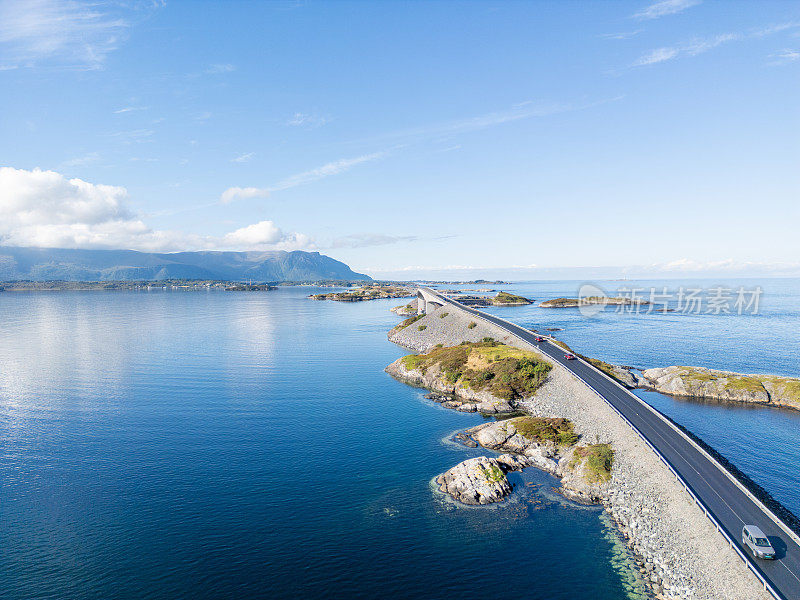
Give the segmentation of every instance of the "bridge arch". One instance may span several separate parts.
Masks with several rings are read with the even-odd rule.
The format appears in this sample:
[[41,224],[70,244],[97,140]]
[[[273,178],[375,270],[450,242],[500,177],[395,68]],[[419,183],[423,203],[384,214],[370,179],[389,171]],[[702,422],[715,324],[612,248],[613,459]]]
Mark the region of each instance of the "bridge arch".
[[417,290],[417,314],[427,314],[432,311],[442,307],[444,303],[440,298],[421,288]]

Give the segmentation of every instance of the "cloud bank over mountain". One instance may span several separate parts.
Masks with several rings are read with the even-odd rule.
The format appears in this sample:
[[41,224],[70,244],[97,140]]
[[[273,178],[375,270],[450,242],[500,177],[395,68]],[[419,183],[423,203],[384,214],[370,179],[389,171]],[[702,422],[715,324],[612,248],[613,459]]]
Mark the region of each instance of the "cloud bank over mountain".
[[217,250],[273,250],[314,249],[313,240],[305,234],[284,232],[273,221],[265,220],[242,227],[221,236],[201,235],[172,230],[153,229],[128,206],[129,196],[125,187],[92,183],[76,178],[69,179],[56,171],[36,169],[28,170],[0,166],[0,243],[6,245],[57,248],[122,248],[146,251]]

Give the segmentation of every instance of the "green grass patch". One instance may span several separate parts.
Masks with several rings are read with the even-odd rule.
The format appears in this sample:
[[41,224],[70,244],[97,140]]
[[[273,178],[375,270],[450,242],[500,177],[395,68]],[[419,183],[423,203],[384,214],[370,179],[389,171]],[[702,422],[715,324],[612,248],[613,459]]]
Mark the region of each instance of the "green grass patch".
[[454,347],[435,347],[429,353],[419,356],[413,364],[424,371],[437,364],[445,379],[452,383],[457,383],[476,391],[487,391],[497,397],[510,400],[531,396],[544,382],[552,366],[534,353],[507,346],[493,340],[484,342],[472,343],[466,342]]
[[420,325],[416,328],[420,331],[425,331],[423,330],[427,329],[427,325]]
[[765,381],[771,382],[776,388],[772,396],[777,396],[781,399],[790,401],[794,403],[800,403],[800,380],[775,376],[765,377]]
[[468,329],[472,329],[476,327],[477,325],[477,323],[473,321],[468,324]]
[[415,315],[406,319],[399,324],[395,329],[402,329],[410,325],[424,317],[426,315]]
[[449,312],[444,312],[439,314],[439,318],[443,318],[442,319],[448,316],[449,314]]
[[574,431],[573,423],[567,419],[563,418],[543,418],[527,416],[510,419],[508,422],[513,424],[517,432],[524,437],[542,442],[550,441],[560,446],[573,446],[578,440],[578,436]]
[[492,303],[495,304],[529,304],[532,302],[524,297],[512,294],[502,291],[501,291],[493,298]]
[[424,355],[408,355],[401,358],[402,362],[405,368],[409,370],[414,370],[420,368],[424,363]]
[[487,481],[491,483],[496,483],[503,480],[505,476],[501,469],[494,465],[489,465],[488,467],[484,467],[483,470],[484,476]]
[[570,468],[575,469],[581,461],[585,461],[587,472],[587,479],[593,483],[599,483],[608,481],[611,477],[611,471],[613,464],[614,456],[614,452],[609,444],[595,444],[588,446],[582,446],[576,447],[570,464]]

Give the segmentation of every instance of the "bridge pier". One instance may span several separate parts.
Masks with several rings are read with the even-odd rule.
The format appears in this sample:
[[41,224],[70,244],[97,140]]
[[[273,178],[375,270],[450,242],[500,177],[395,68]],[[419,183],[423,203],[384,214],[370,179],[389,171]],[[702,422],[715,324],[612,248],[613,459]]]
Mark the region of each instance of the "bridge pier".
[[421,289],[417,291],[417,315],[427,314],[430,311],[440,308],[444,305],[437,297],[430,294]]

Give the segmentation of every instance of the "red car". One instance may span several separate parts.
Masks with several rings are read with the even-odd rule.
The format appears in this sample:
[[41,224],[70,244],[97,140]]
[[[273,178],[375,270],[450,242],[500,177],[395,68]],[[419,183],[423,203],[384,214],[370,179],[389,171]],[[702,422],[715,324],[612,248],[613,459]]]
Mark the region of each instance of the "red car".
[[567,360],[575,360],[575,356],[572,354],[568,353],[564,355],[564,358]]
[[535,338],[536,342],[540,343],[545,341],[543,337],[540,336]]

